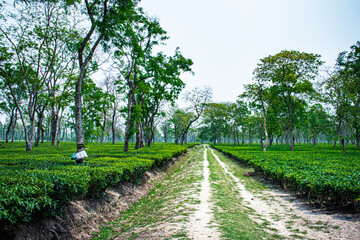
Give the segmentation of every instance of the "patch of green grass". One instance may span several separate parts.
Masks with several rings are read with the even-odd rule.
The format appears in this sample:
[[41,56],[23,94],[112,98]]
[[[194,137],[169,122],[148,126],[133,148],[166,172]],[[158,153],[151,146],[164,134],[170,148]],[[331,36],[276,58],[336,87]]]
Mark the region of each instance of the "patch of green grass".
[[260,176],[259,176],[255,174],[253,176],[254,170],[254,169],[247,164],[238,161],[238,160],[231,158],[227,157],[222,153],[216,150],[214,151],[221,161],[225,163],[229,170],[231,172],[245,184],[247,190],[253,193],[260,193],[263,191],[268,189],[262,182]]
[[[242,205],[242,199],[234,191],[236,185],[230,177],[225,173],[212,154],[209,149],[207,155],[208,156],[210,173],[210,181],[212,189],[212,200],[215,206],[214,211],[214,217],[219,226],[223,238],[228,239],[279,239],[265,232],[261,226],[249,218],[249,213],[254,215],[254,210],[247,208]],[[232,164],[230,170],[236,172],[236,176],[240,176],[252,170],[246,169],[239,168],[237,164]],[[233,160],[228,159],[220,154],[218,154],[219,158],[229,166]],[[257,189],[263,189],[259,184],[248,183],[254,185],[253,187]],[[250,181],[245,179],[246,183]],[[215,151],[217,155],[219,152]],[[242,177],[243,180],[246,177]]]

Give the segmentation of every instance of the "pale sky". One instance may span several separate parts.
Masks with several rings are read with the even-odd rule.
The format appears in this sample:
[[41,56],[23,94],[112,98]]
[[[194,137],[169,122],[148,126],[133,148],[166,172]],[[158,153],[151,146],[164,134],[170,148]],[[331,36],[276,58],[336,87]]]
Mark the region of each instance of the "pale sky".
[[140,4],[149,15],[157,17],[160,21],[161,26],[167,31],[170,38],[166,47],[161,47],[166,54],[173,54],[176,47],[179,46],[183,55],[194,60],[193,70],[196,75],[183,74],[182,78],[187,85],[186,90],[190,90],[197,86],[201,87],[207,85],[213,88],[215,101],[235,101],[237,97],[242,91],[243,84],[251,83],[252,73],[260,59],[270,55],[274,55],[282,50],[296,50],[304,52],[320,54],[327,65],[333,65],[340,51],[348,51],[353,44],[360,40],[360,0],[221,0],[143,0]]

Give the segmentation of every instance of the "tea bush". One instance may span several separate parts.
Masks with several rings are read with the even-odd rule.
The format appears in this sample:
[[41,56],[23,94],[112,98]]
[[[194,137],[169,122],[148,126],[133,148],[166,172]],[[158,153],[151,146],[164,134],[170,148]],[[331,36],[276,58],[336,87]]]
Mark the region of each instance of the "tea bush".
[[285,187],[293,189],[307,196],[309,201],[315,201],[321,204],[330,204],[340,206],[346,205],[352,203],[359,204],[360,196],[360,154],[359,150],[349,148],[348,153],[344,154],[340,150],[334,149],[326,145],[315,146],[317,147],[303,145],[297,146],[295,150],[290,151],[281,146],[268,148],[268,151],[264,153],[260,146],[233,146],[217,145],[213,147],[234,158],[248,163],[253,166],[255,170],[263,173],[265,177],[271,178]]
[[63,143],[60,151],[46,143],[29,153],[24,152],[24,143],[3,144],[0,153],[0,226],[4,227],[22,221],[29,221],[37,217],[57,215],[63,206],[69,201],[86,197],[100,197],[106,188],[113,186],[123,181],[135,181],[142,177],[147,170],[165,163],[173,157],[177,157],[183,154],[194,144],[184,145],[157,143],[151,147],[123,152],[123,147],[120,143],[115,145],[109,144],[100,145],[96,144],[88,144],[87,152],[89,156],[83,165],[78,165],[70,158],[75,148],[75,143]]

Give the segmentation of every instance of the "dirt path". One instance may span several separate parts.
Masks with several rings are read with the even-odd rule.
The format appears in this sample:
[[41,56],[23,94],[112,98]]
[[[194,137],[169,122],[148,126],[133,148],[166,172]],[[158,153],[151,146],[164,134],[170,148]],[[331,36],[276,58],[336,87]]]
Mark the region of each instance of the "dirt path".
[[237,177],[230,171],[228,167],[214,152],[214,150],[210,149],[213,155],[225,173],[231,177],[235,183],[243,200],[243,205],[252,209],[256,212],[250,217],[259,224],[267,223],[266,231],[276,233],[283,236],[287,239],[360,239],[360,223],[359,218],[353,219],[343,214],[329,214],[328,212],[318,211],[311,208],[299,200],[295,198],[291,194],[281,190],[267,190],[257,194],[246,189],[245,181]]
[[205,146],[204,147],[203,164],[203,168],[202,173],[204,177],[201,183],[201,190],[198,198],[200,202],[196,207],[196,212],[190,216],[189,223],[187,226],[187,230],[191,239],[219,239],[220,234],[215,227],[211,225],[213,218],[212,209],[213,205],[210,201],[211,195],[211,188],[209,178],[210,172],[209,167],[209,163],[207,159],[207,152]]

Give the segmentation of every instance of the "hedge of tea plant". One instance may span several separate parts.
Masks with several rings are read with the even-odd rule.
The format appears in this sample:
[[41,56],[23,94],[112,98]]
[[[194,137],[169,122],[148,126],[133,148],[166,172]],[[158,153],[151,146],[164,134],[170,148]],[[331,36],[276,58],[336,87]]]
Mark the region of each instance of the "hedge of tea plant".
[[332,149],[329,145],[313,146],[297,146],[294,151],[287,150],[288,146],[276,146],[268,147],[268,151],[264,153],[259,145],[255,146],[233,146],[217,145],[212,147],[214,147],[222,152],[239,160],[248,163],[253,166],[255,170],[263,173],[265,177],[270,178],[278,182],[284,187],[293,189],[307,197],[309,201],[314,201],[320,204],[330,204],[340,206],[351,204],[359,205],[360,195],[360,150],[348,148],[348,153],[343,154],[341,149]]
[[5,226],[21,221],[29,221],[37,217],[57,215],[63,206],[71,200],[87,197],[99,197],[109,187],[124,181],[137,181],[147,170],[165,163],[171,158],[180,156],[186,152],[188,147],[194,145],[181,145],[157,143],[150,148],[146,147],[139,150],[131,150],[126,153],[122,151],[123,146],[118,144],[114,145],[110,144],[101,145],[89,144],[87,151],[89,157],[81,166],[70,159],[75,148],[75,143],[63,143],[60,151],[47,144],[34,149],[29,154],[24,151],[24,143],[3,144],[0,149],[0,226]]

